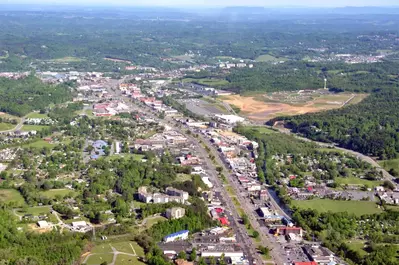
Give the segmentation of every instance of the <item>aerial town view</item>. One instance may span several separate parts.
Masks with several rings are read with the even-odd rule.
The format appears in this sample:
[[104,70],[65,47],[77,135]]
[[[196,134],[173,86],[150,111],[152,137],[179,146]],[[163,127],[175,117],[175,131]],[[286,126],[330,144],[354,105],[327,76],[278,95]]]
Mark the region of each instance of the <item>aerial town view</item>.
[[184,3],[151,0],[147,7],[137,1],[112,3],[105,1],[20,1],[15,3],[0,0],[0,211],[0,264],[9,265],[254,265],[399,265],[399,7],[395,1],[338,1],[332,6],[307,0],[299,1],[282,0],[280,6],[256,0]]

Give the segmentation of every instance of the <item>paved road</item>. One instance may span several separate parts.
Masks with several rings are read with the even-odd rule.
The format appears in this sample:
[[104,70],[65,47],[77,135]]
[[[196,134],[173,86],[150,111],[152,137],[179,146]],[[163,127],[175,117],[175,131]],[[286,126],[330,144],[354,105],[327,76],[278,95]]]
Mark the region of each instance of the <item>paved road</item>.
[[396,178],[394,177],[390,174],[378,164],[375,160],[368,156],[358,152],[340,147],[337,146],[333,144],[325,143],[316,141],[306,138],[300,136],[296,134],[291,132],[290,130],[286,129],[277,128],[269,126],[264,126],[266,127],[276,129],[280,132],[283,133],[291,135],[301,140],[314,143],[322,147],[325,147],[334,148],[341,151],[345,153],[353,156],[374,166],[377,170],[378,171],[382,173],[384,179],[387,180],[391,181],[392,183],[396,185],[395,180]]
[[[238,241],[242,242],[241,246],[249,256],[248,256],[251,265],[254,258],[257,262],[257,264],[264,264],[260,256],[257,252],[256,246],[253,244],[252,240],[243,226],[238,222],[241,218],[238,213],[237,210],[228,194],[226,189],[221,182],[221,181],[217,176],[217,172],[215,167],[212,162],[209,158],[208,154],[198,141],[198,140],[191,135],[187,134],[184,130],[176,126],[174,129],[184,135],[193,143],[197,146],[196,149],[205,162],[207,168],[213,172],[210,175],[215,186],[215,190],[219,189],[221,191],[222,199],[225,201],[226,205],[227,212],[230,212],[233,217],[234,223],[234,227],[236,228],[237,236]],[[119,97],[123,94],[117,89],[111,89],[114,87],[110,87],[109,92]],[[167,116],[163,122],[166,124],[175,124],[175,120]],[[152,115],[154,119],[155,117],[150,108],[145,106],[141,108],[144,108],[148,110],[147,114]],[[139,107],[133,103],[129,100],[127,100],[129,105],[135,106],[136,110]],[[223,172],[227,177],[229,173],[226,168],[223,168]],[[125,82],[122,79],[119,83]],[[222,166],[224,164],[219,162]]]
[[[219,153],[214,146],[210,144],[209,140],[200,135],[200,137],[204,143],[208,146],[215,157],[217,162],[223,167],[223,172],[228,179],[230,185],[234,188],[236,196],[241,206],[244,210],[248,217],[250,223],[253,228],[260,233],[261,246],[267,246],[271,250],[270,255],[273,261],[277,264],[285,264],[281,258],[281,252],[277,252],[279,246],[275,244],[268,237],[268,230],[264,227],[261,226],[257,218],[257,215],[253,206],[248,197],[243,197],[240,191],[240,186],[235,177],[230,174],[228,169],[226,165],[222,160]],[[229,196],[229,201],[233,204],[231,199]],[[248,234],[246,229],[244,233]],[[252,245],[252,239],[251,242]]]
[[0,131],[0,133],[7,133],[16,131],[21,129],[22,128],[25,121],[26,116],[21,118],[19,123],[12,129],[8,130]]

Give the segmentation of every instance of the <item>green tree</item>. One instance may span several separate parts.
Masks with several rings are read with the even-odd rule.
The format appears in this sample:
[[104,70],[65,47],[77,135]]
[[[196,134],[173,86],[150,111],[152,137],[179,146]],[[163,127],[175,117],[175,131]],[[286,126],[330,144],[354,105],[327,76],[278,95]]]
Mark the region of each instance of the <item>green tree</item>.
[[187,255],[185,251],[180,251],[182,252],[179,252],[177,257],[178,259],[182,259],[186,260],[187,259]]
[[197,253],[196,248],[193,248],[190,254],[190,261],[195,261],[197,257]]

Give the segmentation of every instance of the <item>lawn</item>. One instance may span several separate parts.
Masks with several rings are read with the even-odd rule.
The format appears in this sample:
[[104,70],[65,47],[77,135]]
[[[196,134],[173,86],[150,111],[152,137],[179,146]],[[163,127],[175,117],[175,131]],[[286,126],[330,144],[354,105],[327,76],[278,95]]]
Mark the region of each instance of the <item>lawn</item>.
[[337,178],[336,179],[336,183],[339,185],[344,185],[346,184],[351,185],[349,184],[356,185],[368,185],[370,188],[373,187],[381,185],[383,183],[380,181],[372,181],[355,177],[349,177],[347,178],[339,177]]
[[42,140],[40,140],[27,144],[21,146],[24,147],[41,148],[46,147],[51,148],[55,146],[55,145],[52,144],[45,141],[41,139]]
[[0,131],[5,131],[10,130],[16,127],[16,125],[15,124],[7,123],[0,123]]
[[96,245],[91,251],[91,253],[108,253],[112,252],[112,250],[110,244],[106,243],[98,245]]
[[109,244],[113,247],[118,251],[130,254],[134,254],[140,257],[143,257],[144,255],[144,251],[136,242],[132,241],[122,241],[124,242],[111,243]]
[[50,206],[37,206],[35,207],[30,207],[23,209],[16,210],[18,214],[31,214],[37,216],[37,215],[46,214],[50,214]]
[[276,131],[272,129],[266,128],[268,127],[258,126],[253,126],[250,128],[259,132],[259,133],[266,134],[276,133]]
[[135,264],[140,265],[144,263],[139,262],[137,258],[140,257],[144,257],[144,251],[135,241],[125,240],[127,241],[104,243],[95,246],[90,252],[95,255],[90,256],[86,263],[87,264],[94,264],[98,265],[105,261],[109,263],[112,261],[113,255],[113,251],[111,247],[115,248],[117,251],[135,255],[138,257],[129,256],[129,255],[118,254],[115,264]]
[[399,206],[393,205],[388,205],[386,206],[385,206],[387,210],[389,210],[399,212]]
[[202,78],[198,79],[192,78],[185,78],[181,80],[183,81],[181,82],[192,82],[204,85],[211,86],[221,86],[229,84],[230,83],[226,80],[224,79],[220,79]]
[[389,160],[384,160],[378,161],[378,164],[388,171],[393,168],[394,169],[398,172],[399,172],[399,158],[395,159]]
[[112,160],[123,158],[125,159],[129,159],[133,158],[136,161],[142,161],[142,159],[146,156],[139,154],[117,154],[109,156],[109,159]]
[[11,202],[19,206],[21,206],[25,204],[24,198],[22,196],[17,190],[13,189],[0,189],[0,201],[2,204]]
[[21,131],[41,131],[41,130],[49,127],[50,126],[42,125],[23,125],[23,128],[22,126]]
[[107,264],[111,263],[113,259],[113,253],[103,253],[101,254],[94,254],[90,256],[85,264],[90,265],[98,265],[104,263],[102,262],[107,262]]
[[258,56],[255,60],[258,62],[271,62],[286,61],[287,59],[282,57],[278,58],[268,54],[266,54]]
[[349,244],[350,249],[357,252],[362,256],[364,256],[368,254],[364,249],[365,242],[361,241],[352,241],[347,243],[348,246]]
[[56,195],[61,195],[63,197],[68,194],[73,193],[75,196],[76,194],[76,192],[72,190],[68,189],[51,189],[49,190],[40,192],[40,194],[52,199],[55,198]]
[[181,182],[190,181],[192,180],[192,176],[190,174],[186,174],[180,173],[179,175],[178,173],[175,181],[177,182]]
[[146,222],[145,224],[145,228],[148,229],[152,227],[154,225],[160,222],[162,222],[168,220],[164,217],[160,216],[155,216],[157,217],[149,217]]
[[38,112],[33,112],[29,113],[26,117],[27,118],[48,118],[48,115],[46,114],[42,114]]
[[292,205],[302,209],[311,209],[316,210],[320,212],[329,212],[327,211],[336,212],[343,212],[348,211],[346,212],[352,213],[358,216],[365,214],[369,214],[380,213],[383,211],[381,209],[377,208],[377,206],[374,202],[366,201],[343,201],[324,199],[313,199],[315,200],[292,201]]
[[144,265],[146,264],[140,261],[135,257],[130,256],[121,254],[119,254],[116,259],[115,264],[116,265]]

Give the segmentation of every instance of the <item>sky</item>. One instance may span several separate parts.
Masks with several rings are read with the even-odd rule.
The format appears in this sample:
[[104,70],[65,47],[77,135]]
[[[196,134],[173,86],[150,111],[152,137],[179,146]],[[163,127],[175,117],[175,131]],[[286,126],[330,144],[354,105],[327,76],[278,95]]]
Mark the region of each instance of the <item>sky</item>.
[[302,6],[315,7],[332,7],[355,6],[397,6],[399,2],[398,0],[326,0],[322,1],[318,0],[241,0],[0,0],[0,4],[46,4],[69,5],[82,5],[93,6],[97,5],[128,6],[202,6],[206,7],[217,6],[253,6],[276,7]]

